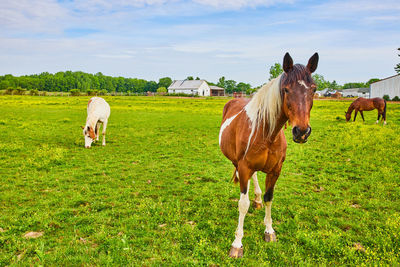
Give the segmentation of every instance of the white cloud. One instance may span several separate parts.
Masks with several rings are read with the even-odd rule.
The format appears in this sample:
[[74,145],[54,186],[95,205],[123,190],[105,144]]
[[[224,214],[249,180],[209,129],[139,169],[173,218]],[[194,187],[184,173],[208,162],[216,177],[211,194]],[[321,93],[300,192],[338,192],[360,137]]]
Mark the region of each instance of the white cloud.
[[57,27],[58,23],[56,22],[63,19],[68,12],[55,1],[51,0],[20,0],[18,1],[0,1],[0,20],[2,23],[2,30],[8,29],[11,30],[24,30],[28,32],[48,32],[52,33],[61,31],[61,27]]
[[295,1],[293,0],[193,0],[193,2],[204,5],[211,6],[215,8],[222,9],[238,9],[247,7],[251,7],[253,8],[259,6],[270,6],[278,4],[283,4],[292,3]]

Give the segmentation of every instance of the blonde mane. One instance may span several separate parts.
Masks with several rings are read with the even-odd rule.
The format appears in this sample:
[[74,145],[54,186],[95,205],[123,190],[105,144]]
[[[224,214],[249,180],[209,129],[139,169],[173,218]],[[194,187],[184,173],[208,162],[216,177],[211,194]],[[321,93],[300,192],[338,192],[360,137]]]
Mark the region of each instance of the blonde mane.
[[246,151],[247,152],[253,135],[256,129],[258,129],[262,126],[267,125],[266,130],[263,126],[263,131],[268,130],[268,137],[274,132],[279,114],[280,114],[282,101],[281,97],[280,88],[281,75],[278,77],[263,85],[252,98],[249,103],[245,106],[245,110],[251,122],[251,131]]

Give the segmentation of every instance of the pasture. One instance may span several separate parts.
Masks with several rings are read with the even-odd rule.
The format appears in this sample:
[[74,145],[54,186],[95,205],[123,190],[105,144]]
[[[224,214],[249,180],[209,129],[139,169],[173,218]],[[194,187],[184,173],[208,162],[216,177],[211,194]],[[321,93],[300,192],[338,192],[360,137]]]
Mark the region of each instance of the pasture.
[[[291,139],[290,127],[285,131],[288,142],[287,158],[276,186],[272,211],[273,225],[278,237],[278,243],[264,243],[264,210],[249,209],[244,226],[244,258],[231,260],[228,255],[237,224],[239,187],[230,181],[233,169],[231,164],[221,153],[218,146],[218,138],[223,106],[229,99],[218,99],[151,97],[105,97],[112,109],[107,130],[107,147],[97,143],[85,150],[81,127],[85,122],[88,97],[54,97],[0,96],[0,265],[146,265],[242,265],[249,266],[273,264],[285,265],[344,264],[349,265],[370,264],[400,264],[400,104],[388,103],[387,114],[388,126],[375,125],[377,110],[363,113],[367,122],[363,123],[360,116],[355,123],[345,123],[344,113],[351,102],[316,100],[311,115],[312,134],[305,145],[296,144]],[[24,238],[25,233],[40,232],[42,236],[35,238]],[[264,174],[259,173],[260,185],[264,192]],[[252,185],[250,199],[254,197]]]

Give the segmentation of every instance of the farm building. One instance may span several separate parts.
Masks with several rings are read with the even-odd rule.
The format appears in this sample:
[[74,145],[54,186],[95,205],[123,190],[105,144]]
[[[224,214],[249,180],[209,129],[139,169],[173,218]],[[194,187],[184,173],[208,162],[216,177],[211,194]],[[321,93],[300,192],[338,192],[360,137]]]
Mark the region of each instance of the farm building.
[[341,92],[343,97],[360,97],[369,98],[369,88],[351,88],[349,89],[343,89]]
[[383,97],[384,95],[388,95],[391,99],[395,97],[396,96],[400,97],[400,74],[398,74],[378,81],[370,84],[370,96],[371,98],[378,97]]
[[189,95],[210,96],[225,96],[225,89],[217,86],[209,86],[207,82],[204,80],[175,80],[168,88],[168,93],[181,93]]

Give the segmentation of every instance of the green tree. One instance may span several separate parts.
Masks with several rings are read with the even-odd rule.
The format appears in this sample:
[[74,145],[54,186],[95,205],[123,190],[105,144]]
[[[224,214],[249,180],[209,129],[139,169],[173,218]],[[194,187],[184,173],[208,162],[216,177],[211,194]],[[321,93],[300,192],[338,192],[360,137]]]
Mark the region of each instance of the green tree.
[[367,87],[369,87],[371,83],[381,80],[377,78],[371,78],[371,79],[367,81],[366,86]]
[[225,83],[226,88],[225,86],[225,88],[227,93],[233,93],[235,91],[236,87],[236,81],[232,80],[226,80]]
[[226,88],[225,79],[225,78],[223,75],[220,79],[219,77],[219,80],[217,84],[217,86],[224,88]]
[[163,77],[165,78],[160,78],[158,83],[158,87],[163,87],[168,88],[172,83],[172,79],[169,77]]
[[193,76],[189,76],[185,79],[188,80],[194,80]]
[[[400,63],[396,65],[394,69],[395,69],[396,72],[400,74]],[[397,49],[400,51],[400,48]],[[400,54],[398,55],[399,57],[400,55]]]
[[242,92],[246,92],[246,94],[248,90],[251,89],[251,85],[247,83],[239,82],[236,87],[236,90],[234,91]]
[[277,63],[274,64],[274,65],[270,67],[269,72],[270,75],[269,80],[271,80],[278,77],[279,75],[283,73],[283,70],[281,64]]
[[314,81],[317,86],[317,90],[320,91],[328,87],[328,82],[326,81],[325,80],[323,76],[319,74],[313,74],[312,77]]

